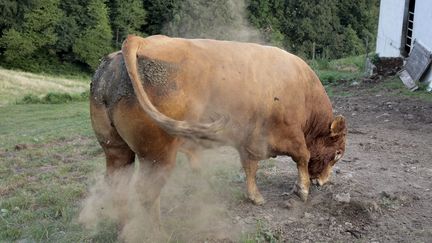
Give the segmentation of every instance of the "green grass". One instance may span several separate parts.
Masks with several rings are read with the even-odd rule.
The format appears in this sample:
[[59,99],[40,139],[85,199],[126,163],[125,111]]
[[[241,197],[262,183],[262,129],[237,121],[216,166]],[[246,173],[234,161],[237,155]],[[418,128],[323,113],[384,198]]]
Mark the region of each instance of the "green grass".
[[359,56],[355,56],[334,60],[312,60],[308,61],[309,64],[318,76],[324,86],[326,90],[328,95],[331,97],[335,95],[342,96],[348,96],[353,95],[349,92],[342,92],[334,88],[342,81],[351,81],[360,80],[364,75],[364,67],[365,55],[361,55]]
[[82,136],[86,137],[93,136],[89,119],[89,111],[87,102],[77,102],[79,103],[61,104],[50,104],[42,105],[38,104],[22,105],[12,105],[0,107],[0,134],[0,148],[10,148],[19,143],[32,144],[47,143],[60,140],[65,140]]
[[349,57],[335,60],[325,60],[321,59],[317,60],[310,60],[308,63],[314,70],[317,74],[324,85],[333,84],[339,80],[353,80],[361,78],[364,74],[364,68],[365,56],[362,55],[358,56]]
[[[91,180],[93,173],[104,170],[102,151],[93,136],[88,115],[88,103],[77,103],[57,105],[12,105],[0,108],[0,170],[0,242],[8,242],[25,239],[29,241],[44,242],[64,242],[97,241],[103,236],[84,230],[76,221],[80,200],[87,194],[87,187]],[[14,149],[16,144],[26,144],[19,150]]]
[[371,87],[371,91],[376,92],[385,91],[387,95],[392,95],[417,98],[423,100],[432,102],[432,93],[426,91],[426,85],[421,83],[419,85],[419,89],[413,92],[407,89],[402,82],[398,77],[391,77],[386,80],[376,85],[372,88]]
[[255,232],[242,235],[240,242],[245,243],[265,242],[274,243],[278,242],[282,242],[280,235],[280,232],[276,232],[268,227],[268,223],[262,220],[257,220],[256,223],[256,227]]

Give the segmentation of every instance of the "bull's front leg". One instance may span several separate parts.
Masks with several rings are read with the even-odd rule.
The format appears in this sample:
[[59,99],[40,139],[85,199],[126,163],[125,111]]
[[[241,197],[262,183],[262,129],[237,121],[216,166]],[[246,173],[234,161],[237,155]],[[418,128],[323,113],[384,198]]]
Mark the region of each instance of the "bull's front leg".
[[288,155],[296,162],[298,171],[298,178],[296,183],[294,186],[293,190],[303,201],[307,201],[308,196],[309,192],[310,182],[310,178],[308,168],[308,164],[310,157],[310,153],[306,145],[304,137],[301,133],[297,134],[293,133],[293,137],[286,141],[285,147]]
[[258,167],[258,161],[256,160],[242,159],[241,162],[246,175],[246,179],[247,189],[248,198],[255,204],[257,205],[261,205],[265,203],[265,201],[258,189],[257,185],[256,184],[256,174]]
[[294,191],[302,200],[306,202],[309,194],[310,180],[308,169],[308,166],[309,156],[302,156],[296,160],[298,172],[298,178],[297,182],[294,187]]

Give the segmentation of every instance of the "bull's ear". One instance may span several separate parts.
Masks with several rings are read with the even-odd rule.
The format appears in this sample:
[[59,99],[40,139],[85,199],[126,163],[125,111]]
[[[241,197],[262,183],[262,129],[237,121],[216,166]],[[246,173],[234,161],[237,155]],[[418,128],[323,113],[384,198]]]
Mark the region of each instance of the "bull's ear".
[[343,134],[346,129],[346,124],[345,119],[343,116],[339,115],[335,117],[330,127],[331,136],[333,137],[336,136]]

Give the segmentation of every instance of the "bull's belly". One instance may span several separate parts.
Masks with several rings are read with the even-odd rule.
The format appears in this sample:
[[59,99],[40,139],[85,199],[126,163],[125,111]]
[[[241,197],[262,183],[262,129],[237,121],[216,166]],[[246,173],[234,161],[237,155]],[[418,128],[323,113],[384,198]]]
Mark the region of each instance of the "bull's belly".
[[[203,106],[199,103],[196,108],[193,104],[185,104],[177,97],[166,98],[165,100],[154,103],[158,110],[169,117],[179,120],[185,120],[194,122],[207,123],[224,116],[228,118],[228,122],[223,130],[219,133],[222,138],[222,142],[199,141],[195,144],[200,147],[211,148],[222,146],[229,146],[233,147],[240,152],[248,153],[251,158],[264,159],[269,156],[269,148],[266,133],[257,121],[249,114],[243,113],[238,111],[234,112],[225,107],[207,106]],[[110,110],[112,123],[119,134],[132,150],[138,155],[142,157],[163,152],[167,147],[171,147],[173,143],[181,143],[180,140],[168,134],[151,119],[143,110],[135,98],[124,98],[111,107]]]

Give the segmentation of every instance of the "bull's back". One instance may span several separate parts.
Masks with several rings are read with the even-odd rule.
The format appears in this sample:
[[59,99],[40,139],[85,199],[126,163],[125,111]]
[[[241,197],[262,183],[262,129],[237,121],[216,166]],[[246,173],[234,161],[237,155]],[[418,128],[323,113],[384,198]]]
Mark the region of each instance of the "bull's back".
[[298,57],[277,48],[248,43],[208,40],[190,40],[160,37],[150,38],[144,52],[152,60],[162,60],[177,67],[176,83],[187,96],[188,113],[200,113],[201,120],[220,114],[230,117],[232,129],[245,124],[255,126],[258,118],[264,120],[274,116],[283,121],[288,115],[290,121],[298,123],[305,123],[311,113],[318,108],[331,114],[331,104],[319,80],[309,66]]
[[243,96],[250,94],[257,99],[273,96],[283,99],[288,96],[305,95],[311,92],[318,92],[322,85],[305,62],[296,56],[278,48],[249,43],[198,39],[194,40],[180,39],[157,36],[148,38],[148,43],[145,48],[145,52],[149,59],[164,61],[178,67],[177,82],[190,94],[197,98],[201,97],[229,97],[236,96],[239,100],[242,98],[251,99]]

